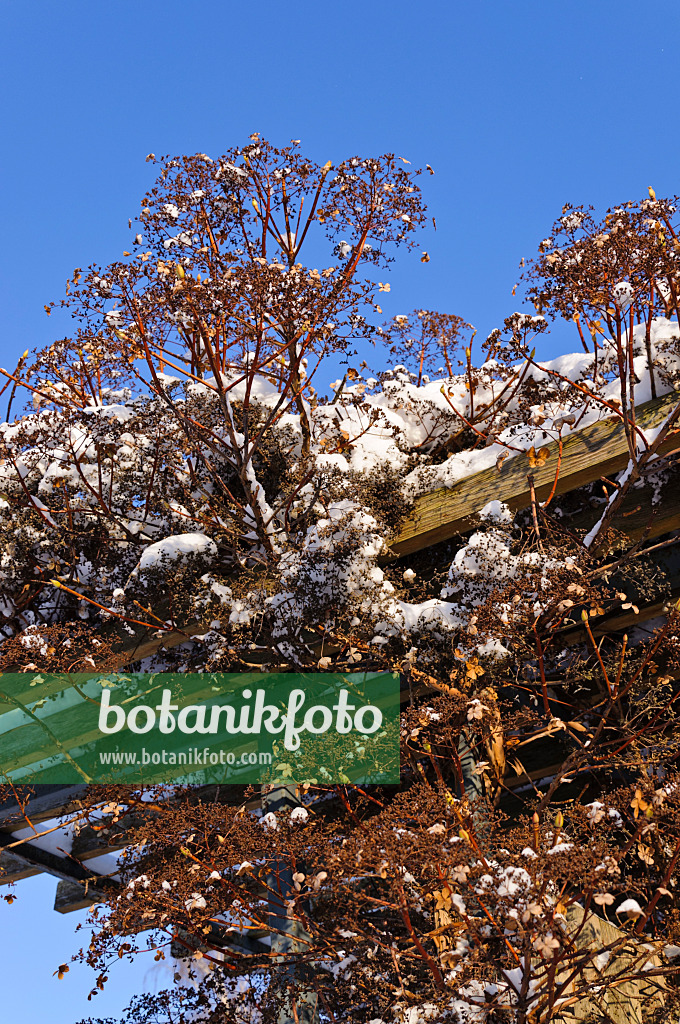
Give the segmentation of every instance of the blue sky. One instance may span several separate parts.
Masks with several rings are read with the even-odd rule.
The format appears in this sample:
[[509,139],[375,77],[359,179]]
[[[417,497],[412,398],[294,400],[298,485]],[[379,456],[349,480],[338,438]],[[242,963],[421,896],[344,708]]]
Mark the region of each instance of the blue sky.
[[[424,307],[460,314],[478,327],[482,338],[518,305],[511,295],[520,257],[533,255],[565,202],[594,204],[598,208],[645,196],[651,183],[659,196],[679,192],[677,44],[680,14],[677,0],[658,0],[652,7],[630,0],[478,0],[474,3],[451,0],[365,0],[235,3],[228,0],[119,0],[115,3],[29,1],[2,5],[3,46],[0,205],[5,240],[0,253],[0,365],[13,364],[24,349],[47,343],[68,327],[46,318],[42,305],[60,297],[72,268],[118,258],[130,239],[127,225],[153,175],[146,153],[221,152],[257,130],[278,144],[300,137],[305,152],[322,163],[349,155],[393,151],[417,164],[431,163],[437,174],[423,179],[430,211],[437,219],[437,232],[424,241],[432,262],[405,257],[392,277],[391,313]],[[72,1024],[93,1008],[84,1001],[91,981],[74,971],[59,983],[50,974],[77,944],[72,917],[61,918],[50,910],[55,882],[36,878],[18,886],[19,901],[0,907],[0,964],[11,985],[3,991],[4,1009],[25,1023]],[[96,1000],[99,1014],[115,1013],[146,970],[121,967],[108,992]],[[556,329],[548,344],[551,355],[579,346],[567,326]]]
[[[121,1013],[134,993],[172,986],[172,973],[166,965],[153,963],[153,954],[143,954],[132,965],[119,961],[114,965],[104,990],[88,1002],[88,995],[95,986],[96,974],[85,964],[70,964],[69,971],[60,981],[54,974],[59,965],[65,962],[82,946],[88,946],[90,933],[85,927],[86,910],[63,915],[52,910],[57,880],[43,874],[20,881],[14,888],[15,902],[10,906],[3,901],[0,907],[0,988],[3,1020],[20,1021],[24,1024],[71,1024],[89,1017],[115,1016]],[[76,933],[78,924],[85,926]]]

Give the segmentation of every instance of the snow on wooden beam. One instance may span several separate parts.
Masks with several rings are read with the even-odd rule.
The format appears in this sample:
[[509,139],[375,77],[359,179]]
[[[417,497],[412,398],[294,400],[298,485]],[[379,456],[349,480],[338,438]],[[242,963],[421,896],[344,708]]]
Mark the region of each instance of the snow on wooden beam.
[[[609,417],[573,433],[564,440],[561,460],[557,441],[546,445],[550,457],[542,464],[532,469],[525,453],[506,459],[501,468],[492,467],[460,480],[450,488],[441,488],[417,498],[414,512],[399,534],[390,543],[391,550],[398,556],[414,552],[446,540],[477,525],[477,512],[491,500],[501,499],[514,511],[530,506],[531,492],[529,477],[533,475],[536,498],[545,501],[555,485],[557,494],[565,493],[625,469],[630,458],[622,421],[619,417]],[[678,392],[674,392],[636,408],[636,424],[643,430],[650,430],[660,425],[680,400]],[[680,450],[680,431],[672,430],[660,447],[659,455]]]
[[[531,495],[528,477],[532,472],[526,454],[506,459],[499,473],[495,467],[465,478],[450,488],[442,488],[418,497],[413,515],[390,545],[393,558],[430,547],[478,525],[477,512],[490,500],[501,499],[514,510],[529,507]],[[562,494],[624,469],[628,462],[628,449],[620,418],[610,417],[574,433],[564,441],[555,493]],[[680,528],[680,502],[676,499],[678,479],[676,474],[667,486],[661,501],[652,506],[653,488],[633,489],[624,501],[613,526],[634,542],[644,537],[650,539]],[[119,668],[152,655],[162,648],[169,649],[206,632],[210,623],[197,620],[174,630],[138,630],[136,638],[127,638],[119,654]],[[636,422],[640,428],[648,430],[658,426],[680,400],[679,392],[674,392],[636,408]],[[543,466],[533,469],[536,497],[545,501],[555,484],[559,447],[554,443],[546,446],[551,454]],[[566,524],[571,528],[589,529],[601,513],[601,509],[579,514]],[[660,455],[680,450],[680,431],[671,431],[660,450]]]
[[11,853],[14,857],[39,871],[44,871],[66,881],[83,882],[100,887],[110,887],[115,884],[106,878],[101,878],[94,873],[90,872],[75,858],[64,855],[59,855],[48,850],[42,849],[32,844],[28,840],[18,842],[10,835],[0,832],[0,848],[12,847],[7,852]]

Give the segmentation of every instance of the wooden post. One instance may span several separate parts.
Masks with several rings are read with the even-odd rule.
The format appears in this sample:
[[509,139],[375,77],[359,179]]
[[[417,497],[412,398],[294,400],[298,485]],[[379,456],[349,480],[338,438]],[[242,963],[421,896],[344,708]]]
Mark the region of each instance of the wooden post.
[[[275,981],[280,993],[280,1004],[278,1024],[319,1024],[318,999],[313,987],[313,969],[310,965],[295,962],[294,957],[308,951],[311,939],[300,921],[290,916],[287,903],[295,894],[291,868],[288,863],[279,861],[273,864],[267,878],[269,890],[269,920],[271,931],[271,941],[272,963],[281,965]],[[262,808],[265,813],[281,814],[300,806],[296,786],[275,785],[262,787]]]
[[[661,959],[645,946],[643,941],[593,913],[586,915],[579,903],[568,907],[566,931],[572,937],[577,954],[593,953],[593,961],[579,975],[589,986],[589,992],[569,1005],[554,1018],[555,1024],[574,1024],[579,1021],[588,1021],[596,1007],[613,1024],[645,1024],[653,1012],[664,1007],[664,978],[648,972],[661,966]],[[624,979],[629,970],[637,975],[634,979],[617,982],[618,978]],[[597,961],[594,956],[609,951],[610,955]],[[572,972],[573,968],[567,968],[562,975],[564,981]],[[569,998],[569,991],[563,994]]]

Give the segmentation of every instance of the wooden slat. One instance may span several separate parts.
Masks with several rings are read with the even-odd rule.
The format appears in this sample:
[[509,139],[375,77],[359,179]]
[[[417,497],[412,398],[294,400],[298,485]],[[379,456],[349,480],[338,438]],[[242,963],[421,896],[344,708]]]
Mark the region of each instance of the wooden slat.
[[[559,453],[558,443],[553,442],[545,446],[551,455],[542,466],[532,469],[525,453],[506,459],[500,471],[493,467],[463,479],[450,488],[440,488],[417,499],[415,512],[389,545],[396,555],[411,553],[448,539],[476,525],[478,511],[491,500],[501,499],[513,510],[529,507],[531,494],[528,476],[533,474],[537,499],[544,500],[549,495],[554,485]],[[623,470],[628,465],[629,455],[624,431],[620,417],[610,417],[571,434],[564,442],[556,493],[562,494]],[[644,404],[636,408],[636,422],[643,431],[658,426],[678,403],[680,396],[676,391],[661,398]],[[667,454],[680,448],[680,431],[671,431],[660,448],[658,454]]]

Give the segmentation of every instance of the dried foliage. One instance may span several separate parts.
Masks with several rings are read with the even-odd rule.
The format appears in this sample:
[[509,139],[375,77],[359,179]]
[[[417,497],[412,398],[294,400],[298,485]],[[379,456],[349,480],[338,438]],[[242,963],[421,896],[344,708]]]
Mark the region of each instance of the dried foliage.
[[[656,430],[641,430],[634,409],[675,387],[679,368],[675,202],[655,198],[615,208],[599,224],[589,210],[566,208],[524,276],[538,315],[514,314],[484,342],[482,366],[472,364],[472,328],[459,317],[422,310],[380,323],[381,276],[400,245],[411,249],[426,214],[415,173],[391,155],[321,167],[303,158],[296,143],[279,150],[257,137],[215,161],[203,155],[161,160],[159,181],[145,198],[133,249],[120,264],[75,272],[67,302],[77,321],[77,334],[23,360],[6,381],[14,402],[29,401],[1,430],[2,669],[79,671],[129,664],[145,670],[388,669],[402,673],[402,784],[391,788],[336,786],[318,779],[279,791],[94,789],[70,819],[81,840],[126,844],[116,880],[99,879],[95,937],[82,956],[99,972],[95,996],[116,961],[150,948],[158,961],[184,949],[175,980],[194,980],[131,1004],[126,1022],[313,1022],[528,1021],[615,1020],[617,994],[646,987],[646,1020],[675,1019],[680,923],[680,734],[677,718],[680,631],[676,534],[651,533],[655,514],[677,494],[677,403]],[[485,504],[473,529],[426,552],[395,560],[388,544],[421,495],[514,457],[523,459],[528,479],[552,457],[555,483],[549,496],[514,514],[499,500]],[[573,431],[606,417],[623,426],[630,458],[624,473],[560,495],[563,450]],[[536,358],[535,338],[548,328],[543,313],[575,321],[584,352],[545,363]],[[649,522],[632,543],[621,514],[636,495],[650,506]],[[323,366],[334,353],[348,368],[327,397],[321,394]],[[366,348],[377,342],[398,364],[371,377]],[[322,270],[300,262],[310,248]]]

